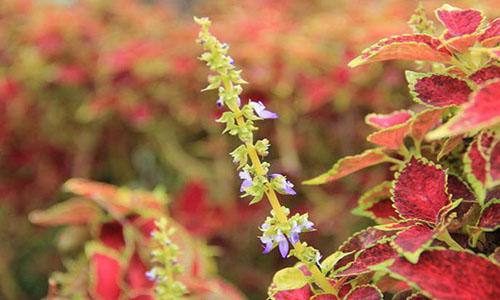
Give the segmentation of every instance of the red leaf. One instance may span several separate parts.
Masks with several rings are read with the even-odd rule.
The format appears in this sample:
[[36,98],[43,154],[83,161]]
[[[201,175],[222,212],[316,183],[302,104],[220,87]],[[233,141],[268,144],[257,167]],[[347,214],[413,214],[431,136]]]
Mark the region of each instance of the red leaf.
[[425,249],[432,241],[435,233],[433,229],[428,226],[421,224],[417,224],[400,232],[396,236],[392,244],[396,250],[409,260],[410,262],[415,263],[417,262],[420,255]]
[[499,41],[500,43],[500,18],[496,18],[495,20],[491,21],[488,27],[485,31],[480,37],[479,40],[480,40],[482,45],[488,47],[494,47]]
[[478,223],[478,226],[488,231],[493,231],[499,228],[500,226],[500,200],[491,200],[483,210],[481,214],[481,216]]
[[74,178],[67,181],[64,185],[65,189],[70,192],[80,196],[85,197],[95,202],[109,212],[117,216],[125,215],[133,211],[144,209],[161,210],[162,208],[161,201],[150,193],[138,191],[133,191],[126,189],[120,189],[113,185],[93,181],[79,178]]
[[94,204],[85,199],[79,198],[74,198],[58,204],[57,204],[46,210],[37,210],[30,213],[29,218],[32,223],[39,225],[49,226],[66,225],[84,225],[89,223],[94,220],[96,220],[100,217],[101,213],[100,209]]
[[420,159],[412,158],[398,175],[392,192],[395,207],[401,216],[408,219],[417,219],[432,223],[437,223],[440,210],[451,202],[446,192],[446,175],[444,171],[437,167]]
[[469,102],[465,104],[463,110],[461,111],[443,126],[429,133],[427,137],[431,139],[435,139],[447,136],[454,135],[480,129],[497,124],[500,120],[500,79],[496,79],[487,82],[478,90],[472,94]]
[[99,236],[99,240],[105,245],[110,248],[117,250],[122,250],[125,245],[125,238],[123,232],[123,228],[122,224],[117,221],[112,221],[107,223],[102,224],[100,229]]
[[398,256],[397,253],[389,244],[385,243],[386,244],[378,244],[374,246],[364,250],[356,257],[352,263],[338,273],[335,274],[335,276],[346,276],[357,275],[369,272],[371,272],[370,268],[385,262]]
[[469,76],[469,79],[473,80],[476,84],[482,84],[487,81],[493,79],[500,78],[500,67],[495,65],[491,65],[491,66],[486,67],[479,70]]
[[274,297],[277,300],[308,300],[311,296],[311,291],[309,285],[305,285],[305,286],[299,289],[290,290],[284,291],[280,291],[275,294]]
[[316,185],[321,184],[341,178],[357,171],[386,161],[386,155],[379,149],[369,149],[360,154],[343,158],[336,162],[332,168],[328,172],[309,180],[303,182],[303,184],[312,185]]
[[338,300],[339,298],[334,295],[330,294],[319,294],[310,298],[309,300]]
[[414,118],[411,124],[411,129],[410,131],[413,138],[418,142],[422,141],[426,134],[438,124],[440,120],[442,115],[446,109],[429,109],[421,112]]
[[398,277],[402,277],[418,286],[425,294],[433,298],[440,299],[467,300],[474,299],[491,300],[500,299],[500,285],[497,284],[500,277],[500,267],[496,265],[487,259],[468,252],[461,252],[449,250],[431,250],[423,253],[420,258],[417,264],[413,264],[402,258],[398,258],[389,268],[390,272],[396,273]]
[[371,62],[399,59],[404,60],[416,60],[425,61],[446,62],[450,60],[451,56],[450,52],[447,50],[439,40],[428,35],[422,34],[407,34],[405,35],[395,36],[381,40],[372,46],[364,50],[362,54],[349,63],[349,67],[354,67]]
[[369,114],[365,117],[365,123],[374,127],[380,129],[391,127],[395,125],[401,124],[405,122],[413,116],[412,112],[408,110],[400,110],[387,114],[377,114],[373,113]]
[[443,144],[438,154],[437,158],[439,161],[443,157],[447,155],[451,152],[461,143],[463,139],[463,135],[456,135],[458,136],[449,137]]
[[490,175],[495,185],[499,183],[497,182],[500,181],[500,141],[497,141],[494,146],[491,152],[490,157]]
[[429,106],[438,107],[443,107],[451,105],[459,105],[467,102],[469,96],[472,91],[466,82],[457,78],[445,75],[421,73],[407,71],[406,76],[409,83],[410,92],[416,102],[422,103]]
[[338,269],[346,265],[350,262],[354,260],[356,253],[379,243],[385,242],[386,239],[394,234],[394,231],[388,230],[380,230],[373,227],[368,227],[366,229],[354,234],[345,242],[339,247],[339,251],[346,253],[352,252],[352,254],[346,256],[341,259],[335,264],[334,269]]
[[365,209],[369,212],[372,213],[374,219],[381,220],[395,220],[400,219],[400,217],[393,206],[393,202],[389,199],[391,198],[387,198],[379,201],[375,203],[369,208]]
[[484,186],[486,182],[487,174],[487,162],[485,158],[481,152],[480,152],[477,139],[470,144],[470,145],[467,151],[464,155],[463,159],[464,163],[464,168],[467,179],[474,190],[479,196],[481,200],[484,196]]
[[369,217],[380,223],[383,223],[387,221],[400,219],[392,204],[390,191],[392,183],[390,182],[385,182],[379,185],[378,185],[366,192],[359,198],[358,203],[358,207],[351,212],[357,215]]
[[349,292],[344,299],[345,300],[382,300],[383,296],[381,292],[376,286],[370,285],[361,285],[363,286],[358,286]]
[[410,128],[411,120],[408,120],[407,122],[392,127],[386,128],[371,134],[367,138],[368,141],[377,145],[384,147],[388,149],[395,150],[399,149],[404,143],[404,139],[408,133]]
[[151,280],[147,279],[145,274],[148,270],[146,266],[142,260],[137,252],[134,252],[129,262],[125,277],[125,280],[129,288],[130,294],[140,295],[142,299],[146,300],[147,299],[153,300],[152,295],[151,297],[152,288],[154,284]]
[[91,274],[91,292],[93,296],[93,299],[110,300],[119,299],[121,293],[120,280],[122,268],[117,258],[103,252],[104,249],[100,250],[95,250],[90,257],[90,267],[93,272]]
[[477,31],[482,23],[484,18],[481,12],[477,10],[471,9],[460,9],[449,5],[445,5],[440,8],[436,10],[436,15],[440,22],[446,27],[445,36],[447,39],[452,37],[459,36],[467,34],[471,34]]

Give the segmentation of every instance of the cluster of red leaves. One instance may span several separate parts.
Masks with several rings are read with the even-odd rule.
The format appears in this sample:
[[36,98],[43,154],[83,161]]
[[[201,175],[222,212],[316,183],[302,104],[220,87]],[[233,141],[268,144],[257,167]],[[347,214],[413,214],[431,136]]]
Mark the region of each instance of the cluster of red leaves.
[[[148,192],[127,189],[81,179],[72,179],[65,184],[66,191],[73,193],[75,197],[42,211],[35,211],[30,214],[30,220],[35,224],[47,226],[66,225],[68,230],[72,227],[84,228],[90,232],[90,239],[81,241],[85,249],[85,262],[78,268],[70,271],[82,274],[71,282],[62,280],[52,282],[49,299],[56,299],[77,295],[86,298],[109,300],[118,299],[126,299],[143,300],[154,299],[154,283],[145,276],[151,266],[150,259],[151,246],[150,237],[155,228],[154,220],[165,216],[160,196]],[[188,233],[182,226],[170,221],[176,229],[173,239],[180,249],[179,263],[183,266],[184,271],[178,280],[185,284],[194,299],[205,299],[224,295],[225,299],[243,299],[239,292],[212,273],[210,258],[202,242]],[[65,276],[71,279],[73,274],[69,273]]]
[[[327,299],[351,299],[341,294],[346,283],[353,289],[369,286],[374,295],[354,299],[382,299],[381,291],[394,294],[395,299],[499,299],[500,262],[497,255],[500,246],[495,235],[500,225],[499,171],[500,123],[500,68],[499,57],[491,54],[500,44],[500,23],[498,19],[488,21],[479,10],[461,9],[446,5],[436,10],[436,16],[445,29],[440,36],[435,37],[423,32],[392,37],[380,41],[366,50],[349,64],[355,66],[378,61],[401,59],[431,62],[422,73],[406,72],[411,95],[417,104],[417,113],[406,109],[386,114],[369,114],[365,122],[378,130],[366,139],[380,147],[338,161],[328,172],[305,182],[309,184],[320,184],[338,179],[361,169],[380,163],[391,163],[396,171],[394,179],[374,187],[362,196],[354,213],[372,218],[379,225],[368,228],[352,236],[332,257],[337,257],[332,266],[326,269],[338,291],[338,295],[318,296]],[[304,293],[302,289],[285,293]],[[311,294],[294,299],[309,299]]]

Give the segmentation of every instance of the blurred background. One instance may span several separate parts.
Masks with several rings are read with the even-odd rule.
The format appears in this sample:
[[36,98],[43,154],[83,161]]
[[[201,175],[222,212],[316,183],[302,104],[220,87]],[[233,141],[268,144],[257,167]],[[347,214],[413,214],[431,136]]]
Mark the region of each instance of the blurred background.
[[[52,272],[63,270],[61,258],[67,255],[56,241],[61,228],[44,228],[30,224],[26,215],[32,210],[46,208],[67,198],[60,186],[71,177],[81,177],[117,185],[151,190],[158,186],[164,187],[170,198],[169,213],[192,234],[217,247],[216,260],[220,274],[251,299],[263,299],[272,275],[277,269],[293,262],[281,260],[275,252],[262,256],[258,228],[270,210],[265,202],[252,206],[238,196],[239,178],[228,154],[237,144],[237,140],[221,135],[222,127],[214,121],[222,112],[215,107],[216,93],[200,93],[208,74],[205,66],[196,59],[202,50],[195,42],[198,28],[192,21],[192,15],[211,17],[215,34],[230,45],[230,52],[247,81],[243,97],[262,101],[281,116],[277,121],[263,122],[258,136],[269,138],[272,144],[270,160],[274,172],[284,173],[297,185],[298,197],[283,197],[283,203],[297,211],[308,211],[319,229],[307,238],[326,255],[352,233],[366,226],[368,221],[349,214],[359,194],[388,176],[386,170],[376,167],[320,188],[300,186],[300,182],[325,171],[340,157],[358,153],[371,146],[364,140],[370,129],[363,123],[363,117],[373,111],[384,113],[411,105],[404,77],[405,63],[392,62],[349,70],[347,63],[363,49],[381,38],[410,31],[407,22],[417,6],[418,1],[320,0],[184,0],[0,0],[0,299],[39,299],[47,295],[47,280]],[[496,0],[448,1],[452,6],[482,8],[492,16],[498,15],[499,6]],[[444,1],[423,1],[429,15]]]

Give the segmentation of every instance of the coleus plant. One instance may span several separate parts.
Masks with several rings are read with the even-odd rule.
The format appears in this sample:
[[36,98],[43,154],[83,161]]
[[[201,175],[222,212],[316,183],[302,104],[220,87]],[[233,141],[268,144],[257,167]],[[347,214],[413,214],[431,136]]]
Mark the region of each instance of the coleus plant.
[[59,247],[67,253],[77,253],[65,262],[66,271],[54,273],[50,280],[48,299],[100,299],[104,300],[123,299],[145,300],[152,299],[205,299],[212,297],[238,300],[243,298],[237,290],[216,276],[211,251],[200,239],[194,237],[166,213],[164,206],[167,200],[165,192],[161,189],[150,192],[117,187],[112,185],[81,179],[70,179],[64,186],[66,191],[75,196],[48,209],[35,211],[30,214],[30,220],[36,224],[46,226],[66,226],[60,235]]
[[[210,76],[208,89],[218,89],[220,97],[216,104],[229,108],[218,121],[227,125],[225,131],[238,137],[244,144],[231,153],[235,162],[239,165],[243,196],[253,196],[251,204],[259,202],[266,194],[272,207],[271,215],[261,227],[263,234],[260,238],[267,253],[277,246],[283,256],[295,256],[301,263],[277,272],[269,291],[270,297],[276,299],[382,299],[383,294],[394,295],[393,299],[500,299],[500,276],[498,238],[496,232],[500,224],[499,174],[500,72],[498,53],[500,38],[500,19],[487,20],[479,10],[461,9],[446,5],[436,10],[436,16],[445,29],[439,36],[435,35],[436,29],[420,7],[409,22],[415,33],[389,37],[371,46],[348,65],[353,67],[374,62],[398,59],[418,61],[420,72],[407,71],[406,75],[411,95],[417,104],[414,110],[403,110],[385,114],[369,114],[365,122],[377,129],[366,139],[377,147],[339,161],[326,173],[305,182],[314,185],[327,183],[376,164],[389,163],[395,172],[394,179],[381,183],[361,196],[355,213],[372,218],[378,224],[353,235],[335,252],[321,261],[318,251],[299,240],[299,234],[314,229],[306,214],[289,217],[290,211],[279,204],[275,193],[295,194],[292,184],[282,175],[268,175],[270,164],[260,162],[259,156],[266,157],[269,143],[266,139],[254,142],[255,120],[277,118],[260,103],[250,101],[244,105],[240,101],[242,79],[232,60],[227,54],[228,46],[220,42],[208,32],[209,19],[195,19],[203,27],[198,40],[206,51],[201,57],[216,75]],[[295,249],[289,252],[290,244]]]

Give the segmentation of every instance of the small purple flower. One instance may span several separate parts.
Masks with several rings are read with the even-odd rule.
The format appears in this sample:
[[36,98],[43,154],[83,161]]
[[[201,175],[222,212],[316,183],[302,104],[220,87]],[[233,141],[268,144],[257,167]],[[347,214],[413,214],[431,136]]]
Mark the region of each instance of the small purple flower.
[[156,279],[156,275],[153,269],[148,271],[145,274],[146,278],[151,281],[155,281]]
[[240,188],[240,192],[244,192],[245,190],[253,185],[253,181],[251,176],[250,175],[247,171],[243,171],[239,172],[239,178],[243,180],[241,185]]
[[302,233],[302,227],[296,224],[294,224],[294,225],[291,229],[289,235],[291,244],[295,244],[299,242],[299,234]]
[[266,236],[263,236],[259,237],[260,240],[263,245],[264,249],[263,252],[265,254],[269,253],[274,247],[274,244],[272,238]]
[[287,257],[289,250],[289,246],[287,238],[281,233],[278,233],[275,238],[275,240],[278,244],[279,250],[282,257],[285,258]]
[[296,195],[296,191],[293,189],[294,185],[282,175],[280,174],[272,174],[271,173],[270,178],[274,179],[275,178],[280,177],[282,180],[280,188],[283,193],[289,195]]
[[217,107],[220,108],[223,106],[223,102],[221,98],[219,98],[216,102]]
[[229,63],[232,65],[234,65],[234,61],[231,57],[229,60]]
[[258,116],[259,117],[262,119],[274,119],[278,118],[278,115],[266,109],[265,105],[260,101],[256,102],[252,102],[250,99],[249,104],[253,109]]

